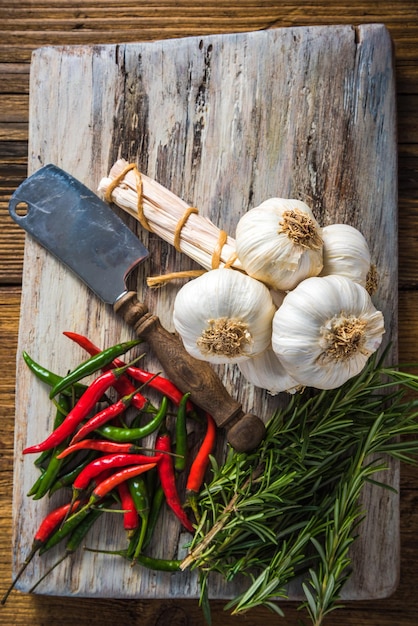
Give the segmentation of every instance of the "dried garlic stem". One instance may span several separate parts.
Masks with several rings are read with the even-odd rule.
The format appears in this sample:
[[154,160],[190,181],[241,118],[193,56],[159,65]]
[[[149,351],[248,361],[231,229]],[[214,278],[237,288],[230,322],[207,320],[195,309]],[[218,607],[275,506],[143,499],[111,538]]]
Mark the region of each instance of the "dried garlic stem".
[[[218,266],[228,265],[241,269],[241,265],[237,259],[235,249],[235,240],[227,235],[217,227],[207,218],[200,215],[185,202],[173,193],[152,179],[134,169],[129,170],[123,178],[113,190],[111,196],[112,201],[143,224],[147,225],[150,230],[197,262],[201,266],[207,270],[214,268],[214,257]],[[119,177],[129,164],[121,158],[113,165],[107,178],[103,178],[100,182],[98,190],[105,196],[113,180]],[[138,188],[138,173],[140,178],[140,188]],[[181,230],[179,237],[178,230],[180,224]]]

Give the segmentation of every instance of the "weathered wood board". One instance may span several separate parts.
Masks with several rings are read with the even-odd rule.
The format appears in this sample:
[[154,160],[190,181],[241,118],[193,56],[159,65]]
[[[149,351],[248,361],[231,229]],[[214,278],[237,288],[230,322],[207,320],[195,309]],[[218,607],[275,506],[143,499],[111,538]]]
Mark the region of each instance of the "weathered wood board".
[[[233,236],[236,223],[244,212],[271,196],[294,197],[308,201],[321,223],[344,222],[359,228],[367,238],[380,275],[380,288],[374,299],[386,318],[386,341],[392,340],[392,360],[397,361],[397,185],[394,78],[391,39],[382,24],[357,27],[323,27],[295,28],[137,44],[44,48],[34,52],[31,73],[29,174],[50,161],[63,168],[94,190],[119,156],[137,163],[140,169],[163,184]],[[14,571],[24,559],[40,518],[55,501],[33,501],[25,495],[37,476],[32,457],[21,455],[24,446],[40,441],[50,430],[54,414],[45,389],[29,374],[20,356],[23,350],[53,370],[63,374],[85,355],[61,334],[65,329],[85,333],[99,345],[107,346],[132,336],[132,331],[52,257],[28,238],[26,242],[17,374],[14,504]],[[39,593],[81,596],[131,598],[191,597],[199,595],[196,580],[191,574],[159,574],[128,566],[121,558],[83,552],[62,563],[38,589]],[[367,517],[353,551],[354,574],[343,595],[348,599],[387,597],[397,585],[399,560],[398,495],[373,487],[363,496]],[[151,257],[138,272],[138,292],[170,331],[173,298],[179,284],[173,283],[161,290],[151,291],[145,287],[145,276],[192,267],[192,262],[126,218],[149,248]],[[267,419],[280,400],[244,382],[235,367],[217,368],[228,390],[248,409]],[[180,556],[188,539],[168,512],[160,524],[152,551],[155,556]],[[110,548],[125,545],[120,520],[109,514],[86,542],[92,547]],[[26,592],[56,559],[60,551],[33,560],[17,587]],[[211,597],[228,598],[242,589],[239,581],[227,584],[214,580]],[[385,479],[397,488],[398,466],[394,464]],[[151,353],[145,359],[149,369],[160,369]],[[295,598],[298,591],[290,589],[290,598]]]

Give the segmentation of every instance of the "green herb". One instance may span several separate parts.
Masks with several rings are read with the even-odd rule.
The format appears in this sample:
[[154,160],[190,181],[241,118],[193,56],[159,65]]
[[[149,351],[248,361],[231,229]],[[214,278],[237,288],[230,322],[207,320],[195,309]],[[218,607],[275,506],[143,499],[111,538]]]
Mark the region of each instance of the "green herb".
[[277,411],[268,424],[266,438],[253,453],[236,453],[230,449],[225,463],[219,465],[213,460],[211,481],[201,492],[198,503],[201,520],[181,569],[198,568],[203,604],[210,588],[210,572],[219,572],[227,582],[239,574],[248,577],[248,588],[224,607],[236,615],[262,604],[280,616],[284,615],[276,599],[288,597],[288,585],[297,585],[306,598],[300,603],[312,625],[321,626],[325,616],[338,607],[342,589],[350,574],[350,548],[356,537],[357,527],[365,514],[361,507],[360,494],[367,483],[382,485],[373,476],[387,468],[388,456],[413,464],[418,450],[418,426],[418,400],[405,400],[407,389],[418,390],[418,376],[383,366],[385,354],[379,359],[375,355],[361,374],[338,389],[319,392],[308,391],[293,396],[285,407]]

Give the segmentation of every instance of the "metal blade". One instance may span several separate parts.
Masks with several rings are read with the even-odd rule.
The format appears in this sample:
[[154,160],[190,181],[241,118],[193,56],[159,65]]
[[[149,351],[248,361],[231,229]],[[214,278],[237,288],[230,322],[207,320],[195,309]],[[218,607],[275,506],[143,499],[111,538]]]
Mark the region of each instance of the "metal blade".
[[126,278],[135,267],[148,256],[148,251],[135,235],[107,204],[80,182],[66,172],[52,164],[48,164],[26,179],[17,189],[12,196],[9,205],[10,216],[43,246],[66,265],[105,302],[113,305],[119,297],[126,292]]

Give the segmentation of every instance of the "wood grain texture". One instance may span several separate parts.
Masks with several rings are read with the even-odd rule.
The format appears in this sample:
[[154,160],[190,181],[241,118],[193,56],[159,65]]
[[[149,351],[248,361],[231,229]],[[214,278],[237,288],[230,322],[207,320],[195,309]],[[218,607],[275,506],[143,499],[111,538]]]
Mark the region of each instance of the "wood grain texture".
[[[64,35],[73,44],[136,42],[156,39],[223,32],[227,33],[275,26],[296,26],[326,24],[362,24],[383,21],[394,39],[398,114],[398,123],[402,132],[399,141],[399,258],[400,262],[399,351],[401,362],[416,360],[418,349],[417,287],[418,281],[416,222],[418,209],[417,174],[418,145],[414,142],[418,104],[418,8],[415,0],[382,0],[378,2],[355,0],[348,5],[338,0],[320,0],[313,2],[278,2],[274,0],[231,2],[224,0],[164,1],[164,10],[155,21],[155,9],[162,3],[139,3],[135,0],[91,0],[80,5],[70,0],[42,0],[36,3],[20,0],[13,3],[0,0],[2,19],[0,26],[0,94],[17,94],[26,105],[29,86],[29,61],[34,47],[64,42]],[[10,232],[11,223],[7,213],[7,201],[11,193],[26,175],[28,162],[27,130],[28,108],[25,115],[26,131],[18,141],[15,134],[15,122],[2,116],[3,138],[0,142],[0,198],[2,209],[0,213],[0,349],[3,371],[0,389],[1,436],[0,477],[0,581],[4,589],[11,576],[11,493],[12,489],[15,369],[16,346],[20,308],[20,290],[23,256],[23,233],[17,228]],[[149,626],[176,625],[201,626],[204,620],[195,600],[116,600],[37,596],[15,593],[1,610],[0,623],[22,626],[90,624],[106,626],[122,621]],[[415,581],[418,575],[418,546],[415,538],[418,532],[417,507],[418,469],[403,466],[401,473],[401,567],[399,588],[391,598],[369,602],[346,602],[344,607],[324,620],[327,626],[415,626],[418,609]],[[254,610],[241,619],[249,626],[283,623],[289,626],[296,626],[302,616],[290,602],[283,605],[286,617],[282,621],[266,611]],[[224,601],[212,601],[211,606],[214,626],[237,623],[223,609]],[[72,8],[79,21],[70,33],[66,28],[65,19],[51,27],[53,20],[64,7]],[[112,29],[98,33],[93,7],[104,13],[113,8]],[[255,26],[254,13],[266,11],[268,5],[272,13],[261,26]],[[118,18],[118,12],[129,11],[129,20]],[[11,79],[11,65],[19,70]],[[404,105],[408,96],[416,105]],[[12,7],[13,15],[4,13]],[[138,15],[142,18],[132,25]]]
[[[216,224],[233,234],[239,216],[270,196],[297,197],[308,201],[321,223],[344,222],[360,228],[367,238],[381,277],[375,301],[386,317],[387,336],[394,340],[392,358],[396,360],[397,302],[391,291],[397,280],[396,245],[396,151],[393,67],[391,41],[384,26],[366,26],[355,30],[350,27],[280,29],[227,36],[211,36],[144,44],[40,49],[33,57],[31,83],[30,172],[51,161],[94,188],[118,155],[137,162],[143,171],[198,208]],[[64,372],[80,358],[77,348],[68,347],[60,332],[66,329],[87,333],[96,343],[108,345],[128,336],[128,331],[77,279],[29,239],[26,248],[19,347],[55,371]],[[131,570],[121,561],[93,553],[80,555],[53,572],[40,589],[43,593],[83,596],[162,598],[197,596],[197,584],[193,574],[167,575]],[[393,592],[398,580],[399,546],[398,496],[374,489],[365,492],[364,505],[369,513],[353,555],[355,573],[345,591],[348,598],[384,597]],[[43,390],[18,361],[15,481],[14,559],[16,569],[35,530],[34,525],[49,503],[29,501],[25,494],[36,477],[30,457],[21,458],[22,448],[44,438],[51,426],[50,404]],[[152,235],[141,233],[152,259],[138,271],[138,294],[157,315],[168,330],[173,330],[171,316],[176,284],[155,293],[144,288],[146,273],[180,270],[191,264]],[[237,368],[226,366],[217,369],[227,389],[239,399],[245,409],[267,419],[280,401],[242,381]],[[177,557],[184,553],[185,536],[167,513],[158,535],[166,537],[166,545],[154,544],[155,555]],[[26,591],[57,557],[56,551],[31,565],[17,586]],[[115,548],[123,541],[116,516],[105,520],[91,541],[92,546],[104,534]],[[241,588],[241,580],[226,584],[214,577],[211,592],[213,598],[228,598]],[[398,486],[398,466],[393,464],[388,482]],[[147,367],[154,371],[160,366],[151,353],[147,355]],[[297,589],[290,589],[290,598],[299,596]],[[104,575],[91,577],[99,567]]]

